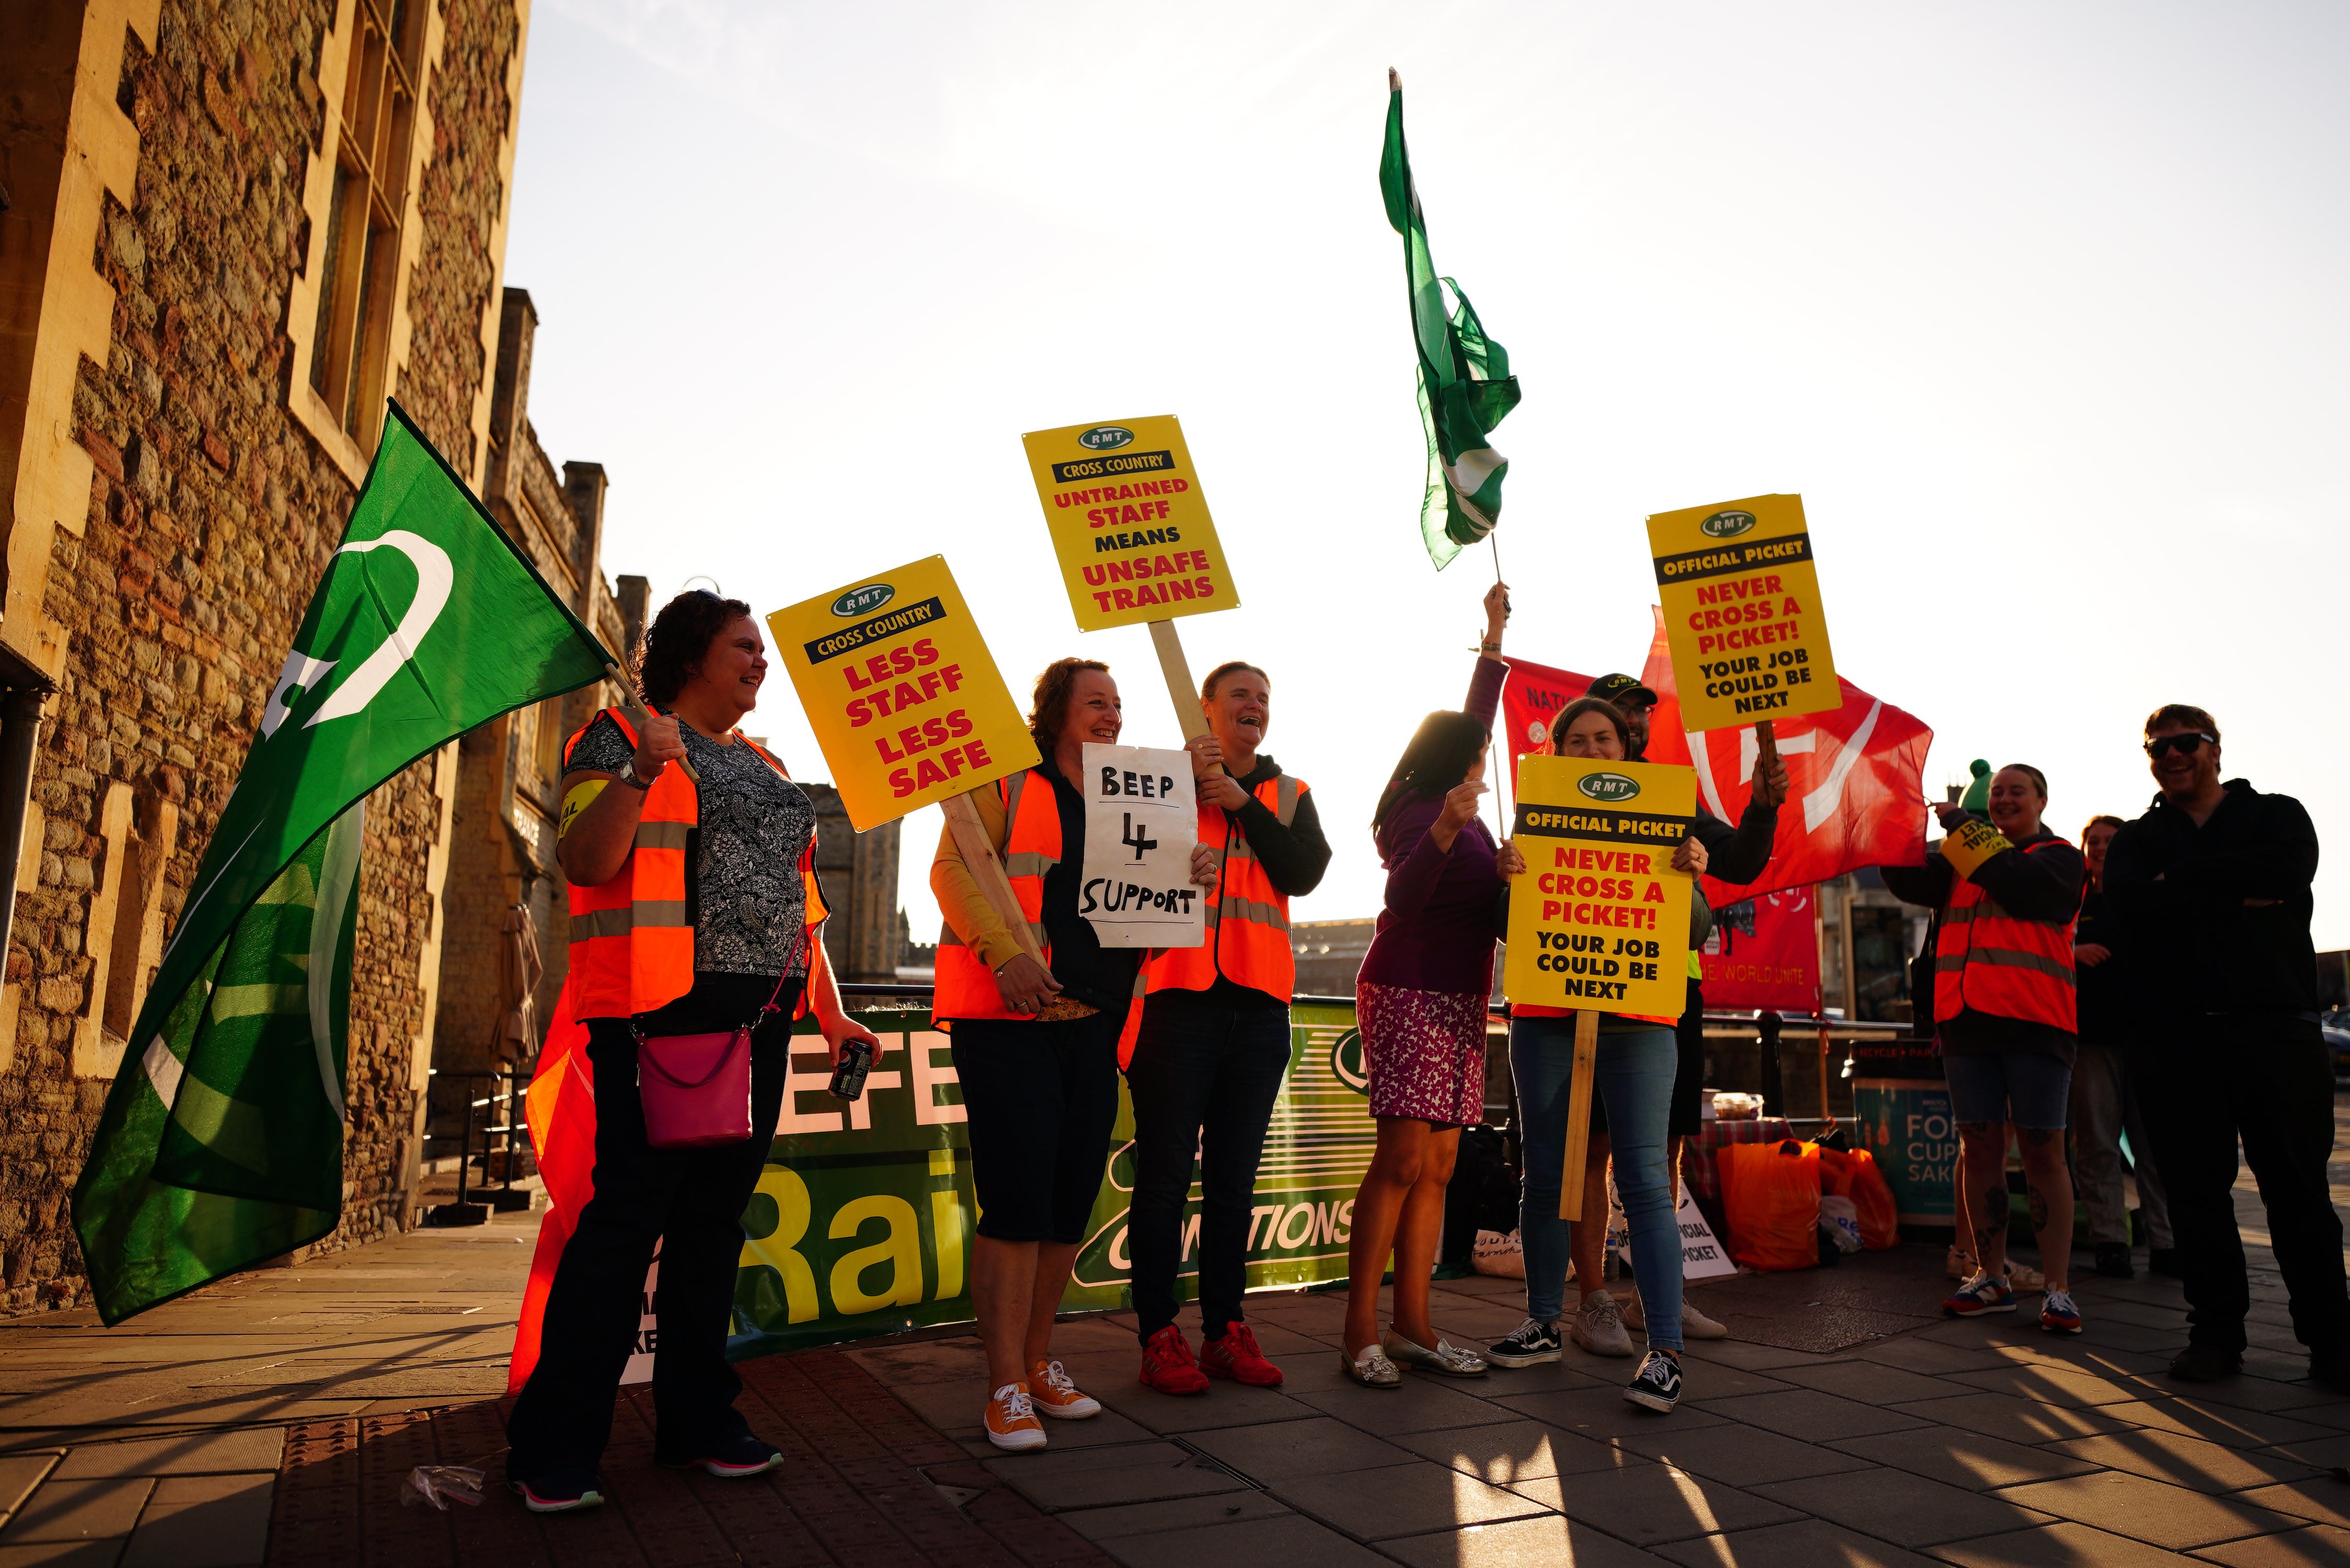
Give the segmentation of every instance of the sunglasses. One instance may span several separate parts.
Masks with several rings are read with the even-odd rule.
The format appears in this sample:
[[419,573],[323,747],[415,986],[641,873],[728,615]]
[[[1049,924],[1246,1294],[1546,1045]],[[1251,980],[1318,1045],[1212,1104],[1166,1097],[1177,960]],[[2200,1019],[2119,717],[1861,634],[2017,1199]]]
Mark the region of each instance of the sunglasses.
[[2160,737],[2146,742],[2144,749],[2150,759],[2159,760],[2175,751],[2183,756],[2193,756],[2204,743],[2217,745],[2217,738],[2207,733],[2190,732]]

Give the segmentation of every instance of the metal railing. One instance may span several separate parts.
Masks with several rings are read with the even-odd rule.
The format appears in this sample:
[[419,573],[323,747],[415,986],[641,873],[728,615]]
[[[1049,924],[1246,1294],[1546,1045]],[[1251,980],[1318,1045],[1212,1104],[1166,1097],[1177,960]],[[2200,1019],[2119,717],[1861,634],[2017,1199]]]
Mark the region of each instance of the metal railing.
[[[487,1084],[491,1092],[477,1098],[470,1087],[463,1088],[457,1158],[458,1192],[455,1200],[428,1208],[425,1223],[438,1227],[485,1224],[490,1213],[526,1210],[532,1204],[531,1192],[513,1186],[518,1162],[516,1134],[526,1133],[522,1114],[522,1097],[527,1081],[520,1070],[460,1071],[431,1069],[429,1078],[465,1085]],[[504,1106],[503,1126],[494,1113],[483,1130],[481,1156],[484,1162],[484,1202],[472,1199],[470,1179],[473,1153],[474,1113],[484,1107]],[[501,1187],[489,1189],[491,1138],[503,1136]],[[448,1135],[426,1131],[422,1136],[424,1142],[447,1141]],[[430,1081],[428,1085],[428,1127],[432,1125]]]

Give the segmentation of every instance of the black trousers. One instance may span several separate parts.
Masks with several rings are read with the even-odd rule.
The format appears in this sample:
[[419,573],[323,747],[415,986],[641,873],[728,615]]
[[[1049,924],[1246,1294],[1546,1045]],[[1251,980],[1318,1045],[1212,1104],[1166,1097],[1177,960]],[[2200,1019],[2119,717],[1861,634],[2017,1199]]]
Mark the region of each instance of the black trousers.
[[2241,1355],[2247,1344],[2244,1324],[2250,1305],[2246,1264],[2230,1190],[2237,1178],[2239,1138],[2267,1211],[2273,1251],[2287,1289],[2296,1338],[2316,1355],[2350,1355],[2350,1293],[2345,1293],[2342,1225],[2332,1206],[2326,1168],[2334,1143],[2333,1073],[2316,1023],[2289,1018],[2213,1014],[2144,1033],[2135,1040],[2129,1068],[2152,1146],[2150,1152],[2168,1198],[2194,1345]]
[[1205,992],[1161,992],[1148,997],[1127,1079],[1135,1120],[1134,1179],[1128,1230],[1131,1287],[1140,1337],[1144,1342],[1176,1320],[1183,1210],[1197,1169],[1202,1197],[1198,1277],[1203,1334],[1211,1339],[1240,1320],[1257,1173],[1272,1112],[1291,1059],[1290,1019],[1286,1006],[1234,1005],[1209,1000]]
[[660,1151],[648,1145],[637,1082],[637,1048],[627,1020],[588,1020],[597,1105],[595,1190],[565,1249],[544,1311],[541,1355],[508,1420],[509,1478],[526,1480],[595,1467],[609,1438],[618,1388],[638,1332],[645,1276],[657,1241],[660,1248],[653,1388],[660,1450],[664,1458],[690,1459],[749,1428],[733,1407],[742,1384],[724,1355],[743,1231],[741,1220],[764,1168],[784,1092],[794,996],[787,985],[781,1007],[753,1036],[753,1137],[741,1144]]
[[1117,1049],[1126,1013],[1101,1012],[1065,1021],[951,1019],[951,1054],[960,1081],[979,1218],[976,1235],[1007,1242],[1082,1243],[1100,1189],[1118,1113]]

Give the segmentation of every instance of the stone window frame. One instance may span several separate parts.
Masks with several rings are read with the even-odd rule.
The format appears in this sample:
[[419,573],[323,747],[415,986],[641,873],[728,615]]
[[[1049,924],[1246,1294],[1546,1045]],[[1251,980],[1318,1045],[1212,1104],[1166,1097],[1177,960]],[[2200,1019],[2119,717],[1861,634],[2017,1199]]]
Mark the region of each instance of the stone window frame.
[[[321,95],[320,127],[306,160],[302,204],[308,223],[304,264],[289,289],[285,329],[292,346],[286,391],[288,410],[355,485],[363,482],[382,427],[382,399],[400,384],[409,359],[412,328],[409,309],[410,279],[421,245],[420,193],[434,136],[429,93],[442,57],[446,29],[442,0],[337,0],[334,25],[319,44],[314,78]],[[380,183],[398,178],[397,218],[390,255],[375,258],[381,272],[378,336],[359,345],[338,393],[358,383],[357,432],[347,427],[340,410],[313,384],[319,364],[317,337],[338,174],[365,161]],[[363,95],[371,68],[380,74],[386,62],[362,50],[358,78],[353,75],[354,45],[366,31],[380,39],[404,23],[418,39],[405,85],[411,96],[404,150],[398,150],[393,171],[372,168],[376,160],[345,146],[348,111],[364,111],[367,106],[346,101]],[[397,128],[382,125],[380,99],[370,127],[397,138]],[[375,153],[387,154],[380,135]]]

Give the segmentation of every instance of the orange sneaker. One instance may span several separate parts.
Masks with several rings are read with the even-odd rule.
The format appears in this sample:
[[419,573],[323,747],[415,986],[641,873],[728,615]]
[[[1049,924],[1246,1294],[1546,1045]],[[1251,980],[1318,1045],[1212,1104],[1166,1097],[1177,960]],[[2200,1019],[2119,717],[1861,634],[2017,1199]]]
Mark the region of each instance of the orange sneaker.
[[1222,1336],[1203,1341],[1199,1356],[1201,1370],[1211,1377],[1226,1377],[1251,1386],[1279,1387],[1284,1381],[1284,1372],[1263,1355],[1250,1328],[1244,1323],[1232,1322]]
[[1199,1367],[1179,1325],[1170,1324],[1154,1334],[1144,1345],[1139,1382],[1164,1394],[1185,1396],[1205,1393],[1209,1382]]
[[1029,1384],[1032,1403],[1038,1414],[1066,1419],[1082,1418],[1097,1415],[1102,1407],[1098,1401],[1076,1389],[1058,1359],[1035,1363]]
[[988,1440],[1000,1449],[1016,1452],[1044,1448],[1048,1440],[1035,1412],[1028,1386],[1024,1382],[1005,1385],[994,1390],[984,1410],[983,1422]]

